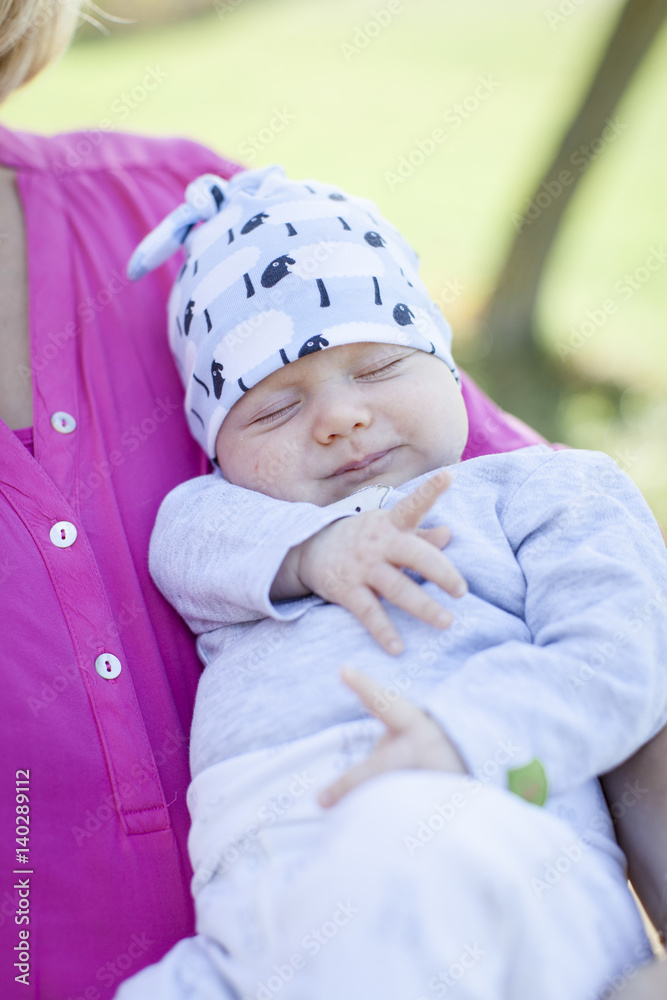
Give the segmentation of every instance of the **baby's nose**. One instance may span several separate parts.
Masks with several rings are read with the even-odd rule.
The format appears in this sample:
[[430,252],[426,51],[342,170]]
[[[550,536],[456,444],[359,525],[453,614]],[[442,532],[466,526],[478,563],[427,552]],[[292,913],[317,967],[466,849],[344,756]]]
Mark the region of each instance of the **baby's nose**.
[[372,409],[355,387],[338,387],[321,395],[315,403],[313,422],[313,431],[318,440],[325,442],[336,436],[347,436],[355,430],[369,425],[372,420]]

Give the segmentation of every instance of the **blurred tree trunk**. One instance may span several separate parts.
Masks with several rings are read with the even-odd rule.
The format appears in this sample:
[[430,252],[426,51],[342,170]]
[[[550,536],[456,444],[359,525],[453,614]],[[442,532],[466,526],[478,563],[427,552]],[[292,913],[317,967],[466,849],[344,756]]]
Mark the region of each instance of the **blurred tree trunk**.
[[667,15],[667,0],[626,0],[619,18],[588,91],[553,159],[535,188],[524,215],[515,217],[517,234],[501,269],[494,292],[480,323],[492,345],[483,362],[486,388],[500,405],[528,419],[550,437],[557,433],[556,408],[562,389],[575,383],[576,377],[542,350],[535,337],[534,313],[544,269],[565,212],[594,156],[596,142],[613,134],[614,125],[611,116]]

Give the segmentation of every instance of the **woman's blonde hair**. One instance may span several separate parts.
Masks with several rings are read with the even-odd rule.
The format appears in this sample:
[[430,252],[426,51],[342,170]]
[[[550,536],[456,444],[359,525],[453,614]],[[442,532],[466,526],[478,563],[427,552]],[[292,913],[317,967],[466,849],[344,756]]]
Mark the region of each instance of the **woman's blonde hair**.
[[11,92],[31,79],[66,49],[76,26],[78,14],[82,0],[0,0],[0,101],[4,101]]

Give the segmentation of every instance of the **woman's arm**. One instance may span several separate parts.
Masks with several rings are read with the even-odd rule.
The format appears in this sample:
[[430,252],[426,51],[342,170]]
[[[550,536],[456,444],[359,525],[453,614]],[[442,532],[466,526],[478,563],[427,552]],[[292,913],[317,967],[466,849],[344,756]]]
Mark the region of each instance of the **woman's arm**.
[[[601,778],[602,784],[615,824],[618,841],[628,858],[630,879],[650,919],[663,937],[667,936],[667,726],[628,760]],[[667,978],[667,965],[662,972]]]

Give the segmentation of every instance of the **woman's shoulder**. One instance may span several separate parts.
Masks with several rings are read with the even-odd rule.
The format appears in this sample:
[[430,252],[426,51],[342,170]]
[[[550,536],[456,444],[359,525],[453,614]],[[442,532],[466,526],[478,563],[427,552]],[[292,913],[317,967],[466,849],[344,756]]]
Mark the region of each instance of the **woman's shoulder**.
[[63,181],[95,172],[130,173],[138,172],[175,178],[180,184],[186,183],[199,174],[209,172],[228,177],[243,168],[239,165],[216,153],[197,141],[181,137],[148,136],[101,127],[104,123],[100,127],[46,136],[0,128],[0,161],[6,166],[17,170],[44,171]]

